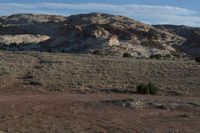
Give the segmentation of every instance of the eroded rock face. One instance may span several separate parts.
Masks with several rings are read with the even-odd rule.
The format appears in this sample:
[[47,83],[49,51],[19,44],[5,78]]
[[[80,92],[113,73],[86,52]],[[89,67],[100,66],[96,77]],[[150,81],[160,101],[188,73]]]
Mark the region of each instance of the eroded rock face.
[[109,47],[118,46],[120,45],[120,42],[117,36],[112,36],[109,40],[108,45]]
[[180,46],[180,50],[181,50],[186,53],[192,56],[196,56],[200,57],[200,28],[190,27],[186,26],[182,26],[166,25],[155,25],[156,28],[160,28],[160,29],[164,30],[173,34],[177,34],[177,35],[182,37],[185,38],[185,42]]
[[49,38],[50,40],[50,37],[45,35],[34,35],[27,34],[23,35],[0,35],[0,42],[5,45],[13,45],[11,44],[19,45],[32,44],[36,44],[41,43],[48,40]]
[[[125,53],[129,53],[135,57],[144,57],[149,58],[153,54],[170,55],[177,54],[177,50],[184,44],[185,40],[184,36],[179,36],[172,32],[159,28],[149,25],[144,24],[135,20],[122,16],[116,16],[107,14],[95,13],[87,14],[74,15],[67,17],[46,15],[26,14],[22,14],[14,15],[6,17],[1,17],[1,22],[0,27],[7,27],[5,28],[0,28],[0,34],[5,38],[5,34],[9,36],[7,39],[1,39],[0,44],[6,44],[6,42],[18,42],[17,36],[23,40],[22,42],[32,43],[33,37],[27,36],[22,36],[25,34],[30,34],[36,37],[38,34],[43,36],[42,38],[38,37],[34,42],[40,43],[37,39],[41,40],[42,43],[45,39],[45,43],[40,44],[46,47],[41,47],[33,50],[44,51],[62,52],[85,53],[91,53],[96,50],[102,50],[106,52],[106,54],[122,56]],[[8,35],[17,35],[15,37],[11,37]]]

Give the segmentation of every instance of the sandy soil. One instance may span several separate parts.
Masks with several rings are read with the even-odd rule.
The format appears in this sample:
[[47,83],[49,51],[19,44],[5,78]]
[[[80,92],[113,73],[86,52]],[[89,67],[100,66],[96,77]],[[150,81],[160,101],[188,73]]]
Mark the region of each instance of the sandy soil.
[[[200,98],[182,97],[172,97],[150,96],[139,95],[117,94],[56,94],[52,95],[37,95],[3,96],[0,97],[0,132],[11,133],[15,132],[26,133],[42,133],[46,132],[53,133],[116,133],[133,133],[137,132],[142,133],[179,133],[196,133],[200,132]],[[122,100],[121,99],[133,98],[139,101],[151,101],[155,103],[169,103],[173,104],[173,109],[170,104],[163,109],[161,105],[153,106],[149,106],[142,108],[133,108],[121,106],[108,101]]]

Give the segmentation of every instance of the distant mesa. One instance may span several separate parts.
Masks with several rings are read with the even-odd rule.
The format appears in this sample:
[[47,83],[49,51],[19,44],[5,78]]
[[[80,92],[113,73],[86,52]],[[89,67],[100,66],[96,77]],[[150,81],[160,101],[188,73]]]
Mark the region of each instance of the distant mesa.
[[86,53],[84,54],[93,53],[97,50],[103,51],[108,55],[122,56],[126,53],[128,53],[133,57],[141,57],[148,58],[152,55],[158,54],[162,56],[169,56],[182,55],[186,54],[192,56],[200,56],[200,28],[195,28],[183,26],[165,25],[148,25],[124,16],[118,16],[100,13],[91,13],[89,14],[85,14],[73,15],[68,17],[52,15],[36,14],[18,14],[0,17],[0,47],[9,50],[29,50],[53,52]]

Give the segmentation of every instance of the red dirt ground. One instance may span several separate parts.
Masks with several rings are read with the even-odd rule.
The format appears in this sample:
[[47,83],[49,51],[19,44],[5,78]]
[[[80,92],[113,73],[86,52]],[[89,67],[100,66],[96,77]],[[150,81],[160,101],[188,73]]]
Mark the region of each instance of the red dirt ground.
[[[182,97],[147,96],[141,95],[117,94],[53,94],[49,95],[26,95],[0,96],[0,133],[50,133],[199,133],[200,131],[200,98]],[[157,108],[149,107],[142,109],[134,109],[132,108],[119,106],[105,101],[126,99],[131,98],[141,101],[167,102],[176,105],[181,104],[175,108]]]

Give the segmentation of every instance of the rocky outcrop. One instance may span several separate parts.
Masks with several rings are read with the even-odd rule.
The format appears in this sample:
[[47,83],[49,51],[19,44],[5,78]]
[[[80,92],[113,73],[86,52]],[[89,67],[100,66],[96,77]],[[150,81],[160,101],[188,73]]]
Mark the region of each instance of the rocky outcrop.
[[59,23],[65,20],[65,17],[56,15],[52,15],[36,14],[13,14],[15,15],[8,16],[4,16],[0,18],[0,22],[2,22],[2,24],[7,25],[15,25],[20,24],[18,25],[23,24],[21,25],[29,24],[42,23],[55,22]]
[[194,27],[182,26],[166,25],[155,25],[154,27],[164,30],[173,34],[175,34],[181,37],[185,38],[186,41],[179,47],[180,50],[188,54],[188,55],[195,56],[199,56],[200,58],[200,28]]
[[5,45],[15,44],[16,45],[23,45],[35,43],[41,43],[48,40],[49,39],[51,39],[48,36],[44,35],[33,35],[27,34],[29,35],[24,34],[26,35],[0,35],[0,42]]
[[[74,15],[66,17],[51,15],[22,14],[14,15],[0,18],[1,22],[0,27],[0,35],[7,36],[13,35],[17,36],[26,34],[32,36],[48,36],[48,38],[45,42],[41,41],[34,41],[39,46],[38,48],[34,47],[34,50],[43,51],[63,52],[84,53],[92,53],[97,50],[106,52],[106,54],[122,56],[125,52],[135,57],[144,57],[148,58],[152,55],[159,54],[163,56],[169,55],[172,56],[176,54],[181,54],[179,50],[185,42],[185,37],[173,32],[160,28],[142,23],[138,21],[122,16],[116,16],[107,14],[95,13],[87,14]],[[15,43],[15,39],[11,38],[10,44]],[[27,42],[35,43],[30,41],[27,37]],[[1,45],[5,43],[4,41],[0,41]],[[21,43],[18,43],[19,48]],[[26,49],[23,45],[23,49],[27,50]],[[187,53],[184,49],[183,51]]]

